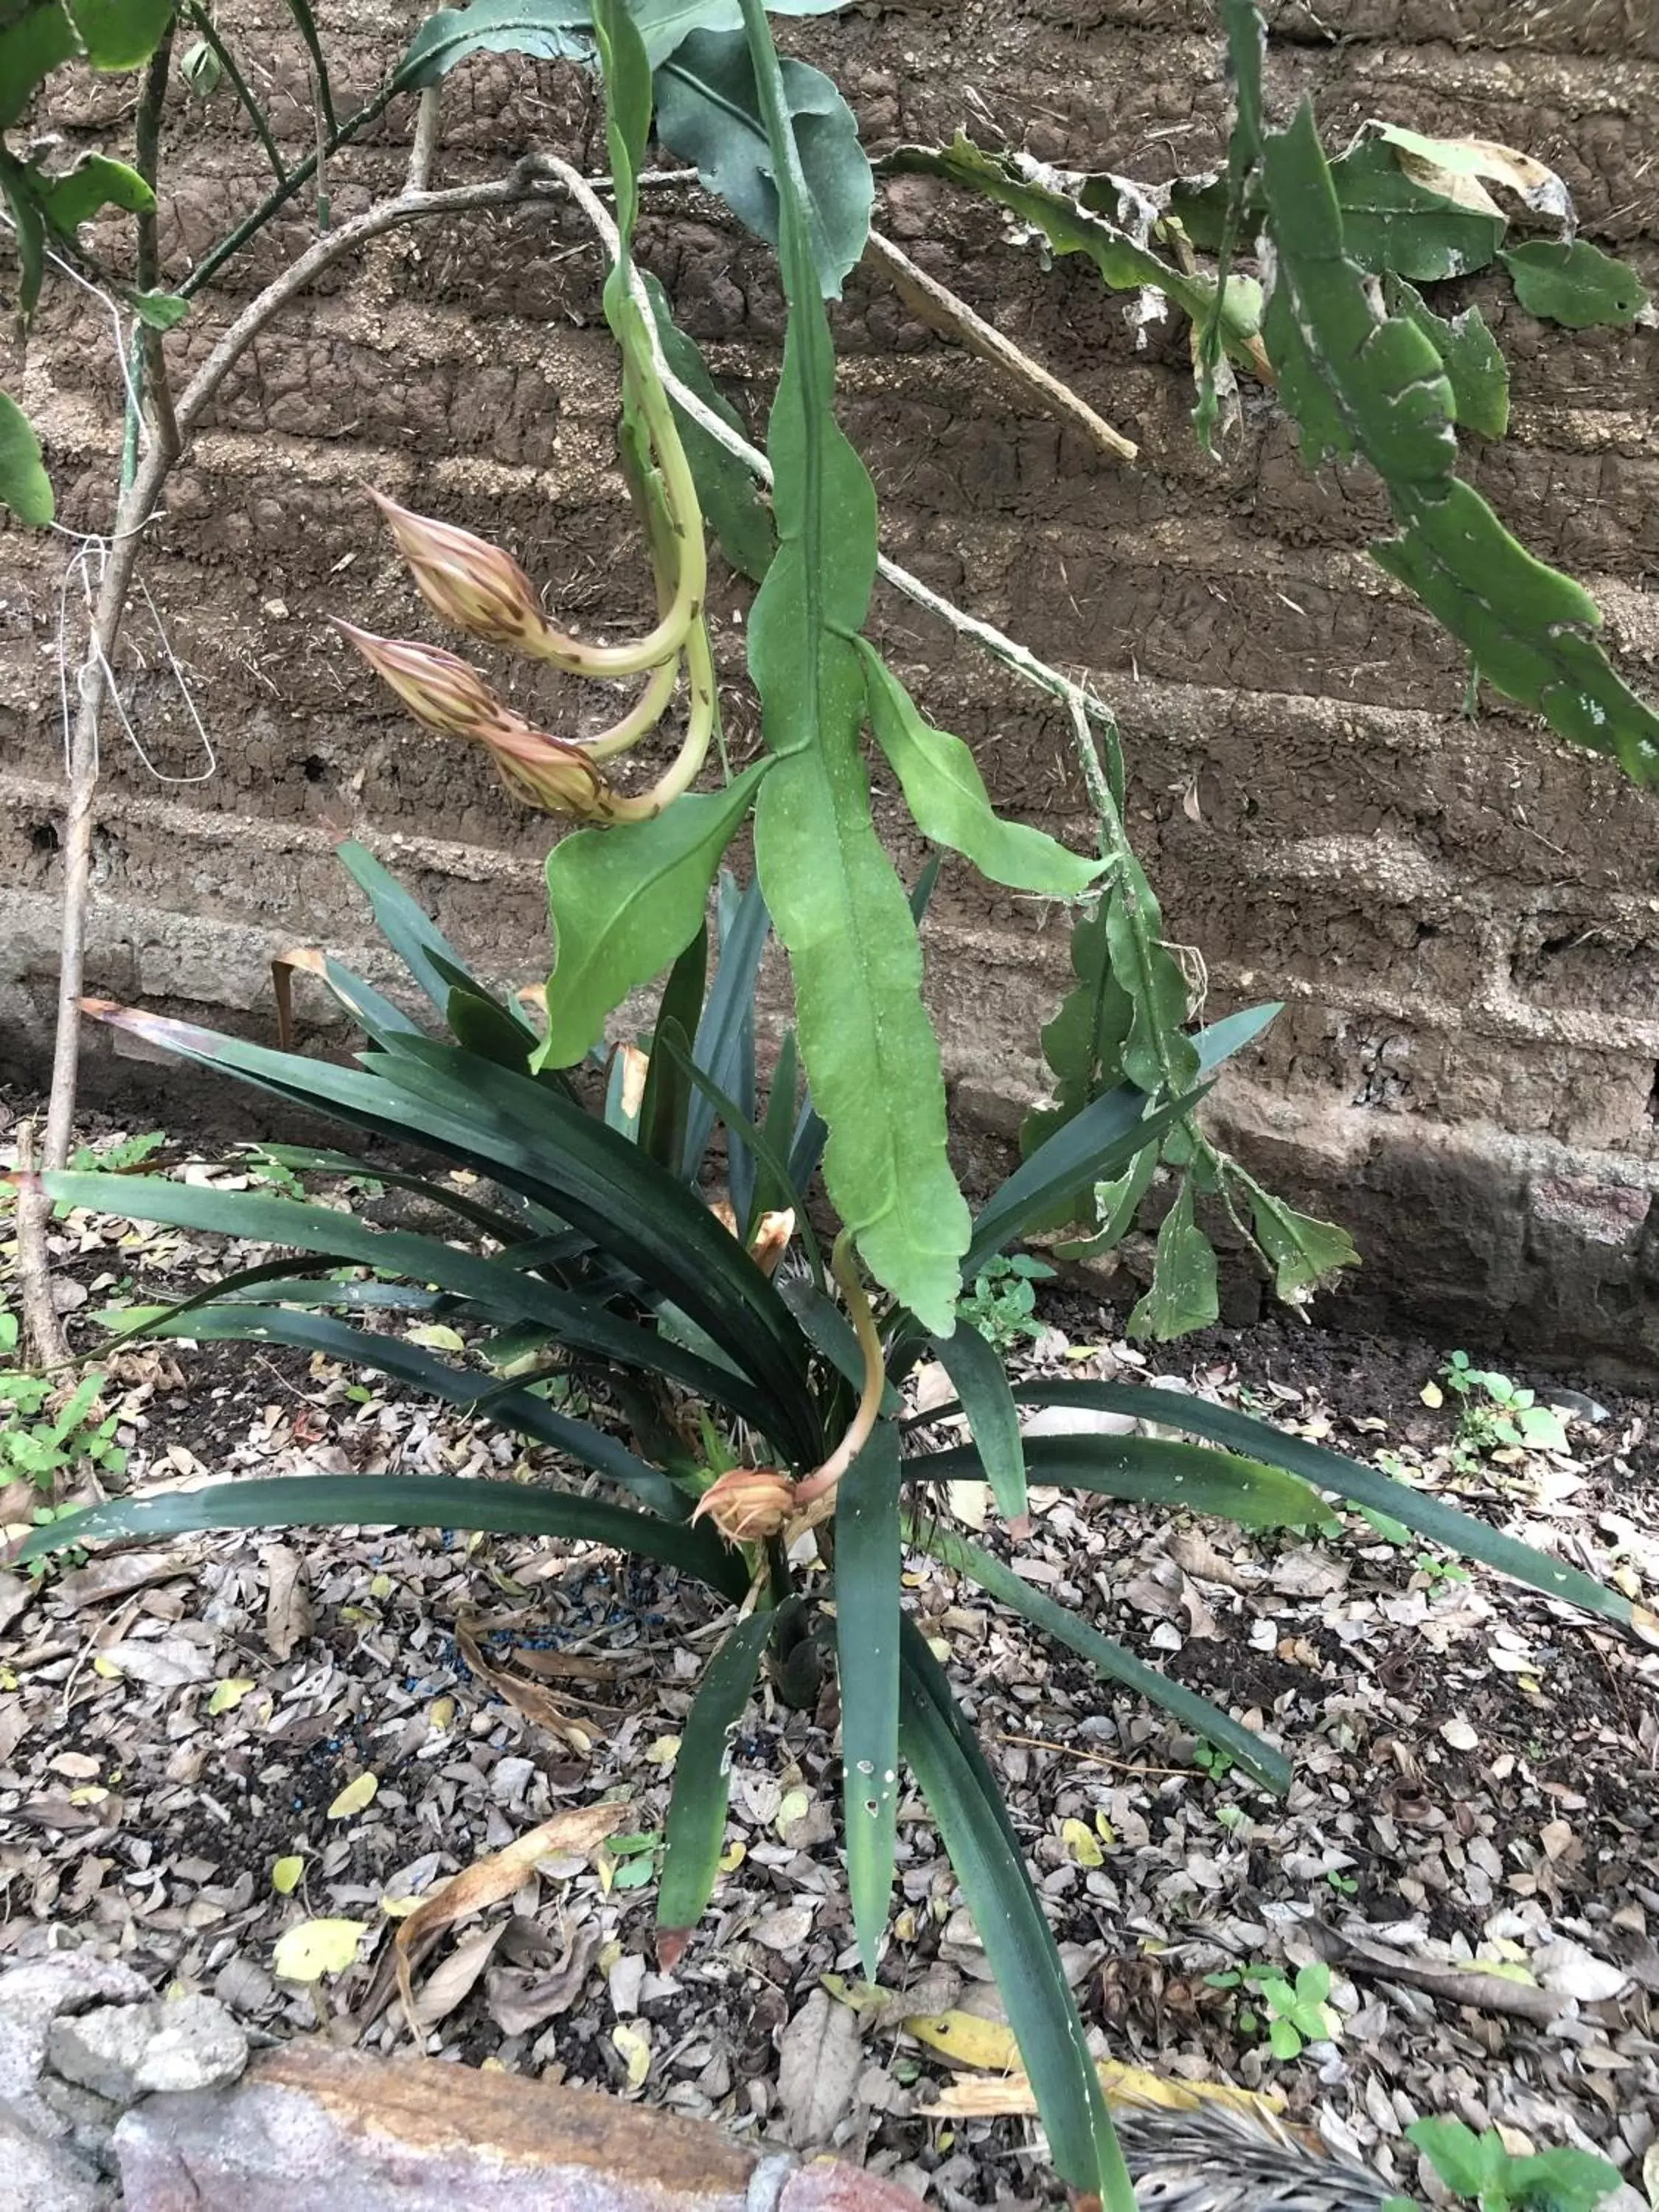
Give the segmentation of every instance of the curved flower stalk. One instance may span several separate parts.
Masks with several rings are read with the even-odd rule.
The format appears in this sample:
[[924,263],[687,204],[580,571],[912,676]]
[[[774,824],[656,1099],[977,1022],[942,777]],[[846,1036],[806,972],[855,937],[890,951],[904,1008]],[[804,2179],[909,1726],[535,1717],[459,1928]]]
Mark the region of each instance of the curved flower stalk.
[[369,486],[420,591],[440,619],[482,641],[496,644],[579,676],[619,678],[671,665],[702,612],[707,586],[707,558],[700,511],[672,413],[661,407],[672,453],[658,442],[657,415],[644,382],[636,376],[632,383],[660,466],[677,557],[666,603],[653,631],[631,645],[602,646],[578,640],[546,620],[531,579],[510,553],[456,526],[419,515]]
[[[535,728],[503,703],[467,663],[442,649],[376,637],[346,623],[337,625],[428,728],[484,744],[511,789],[532,805],[592,823],[647,823],[690,788],[703,765],[718,723],[715,672],[706,620],[707,555],[701,508],[679,431],[657,367],[653,344],[627,286],[629,211],[619,228],[618,259],[607,289],[607,313],[623,352],[622,462],[629,495],[641,524],[656,587],[659,618],[651,631],[630,644],[605,646],[580,641],[547,620],[528,574],[507,551],[457,526],[420,515],[377,490],[371,490],[424,599],[441,620],[477,640],[588,679],[649,678],[630,708],[594,738],[562,739]],[[685,731],[674,760],[646,793],[623,795],[599,766],[625,754],[660,723],[678,690],[683,665],[689,690]],[[619,140],[611,149],[619,175],[632,173],[632,157]]]
[[830,1517],[834,1512],[838,1486],[871,1436],[878,1417],[886,1380],[880,1342],[870,1303],[859,1274],[850,1236],[844,1230],[837,1238],[831,1258],[831,1271],[844,1296],[863,1359],[864,1375],[860,1402],[840,1443],[816,1469],[795,1481],[780,1468],[735,1468],[719,1477],[702,1496],[691,1518],[709,1517],[722,1537],[733,1544],[760,1542],[784,1532],[788,1541]]

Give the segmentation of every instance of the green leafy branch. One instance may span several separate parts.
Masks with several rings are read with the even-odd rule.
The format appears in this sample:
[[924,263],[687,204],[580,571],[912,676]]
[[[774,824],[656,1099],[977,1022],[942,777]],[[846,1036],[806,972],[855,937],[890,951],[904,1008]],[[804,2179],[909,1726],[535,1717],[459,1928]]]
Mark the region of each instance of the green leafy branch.
[[[1020,155],[988,152],[961,135],[946,149],[902,148],[882,164],[884,171],[935,174],[1002,204],[1054,253],[1086,253],[1110,289],[1158,293],[1190,318],[1200,397],[1195,418],[1206,444],[1218,417],[1217,392],[1238,368],[1271,385],[1297,427],[1307,462],[1363,457],[1382,479],[1400,533],[1370,550],[1469,653],[1476,678],[1540,714],[1559,736],[1617,759],[1636,782],[1659,785],[1659,716],[1621,680],[1596,641],[1601,613],[1578,584],[1529,556],[1455,468],[1457,430],[1501,437],[1508,426],[1508,372],[1478,307],[1441,317],[1415,288],[1501,265],[1526,311],[1571,328],[1632,325],[1648,307],[1644,290],[1631,269],[1574,234],[1571,200],[1558,175],[1530,155],[1484,141],[1431,138],[1395,125],[1370,122],[1340,156],[1327,157],[1307,107],[1281,132],[1263,126],[1260,62],[1266,33],[1255,0],[1223,0],[1237,115],[1224,174],[1181,179],[1157,192],[1109,173],[1061,173]],[[1264,283],[1231,273],[1237,246],[1259,239]],[[1218,257],[1212,273],[1197,268],[1194,248]],[[1519,226],[1553,234],[1510,240]]]

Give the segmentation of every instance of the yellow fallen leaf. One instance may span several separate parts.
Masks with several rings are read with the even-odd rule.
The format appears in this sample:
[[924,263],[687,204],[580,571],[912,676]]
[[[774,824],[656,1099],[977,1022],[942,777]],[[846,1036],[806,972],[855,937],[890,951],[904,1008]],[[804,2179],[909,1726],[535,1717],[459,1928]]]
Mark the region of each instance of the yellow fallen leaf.
[[425,1347],[456,1352],[465,1351],[465,1340],[457,1330],[441,1322],[415,1326],[405,1332],[407,1340]]
[[275,1946],[273,1966],[276,1975],[283,1980],[312,1983],[325,1974],[342,1972],[356,1960],[365,1923],[354,1919],[325,1917],[301,1922],[286,1931]]
[[741,1840],[733,1842],[720,1856],[718,1863],[720,1872],[730,1874],[741,1863],[746,1856],[746,1847]]
[[623,2022],[612,2030],[612,2043],[624,2058],[627,2069],[627,2085],[629,2090],[637,2090],[642,2087],[649,2072],[651,2056],[649,2033],[646,2025]]
[[784,1792],[773,1823],[780,1837],[783,1837],[789,1827],[806,1814],[812,1802],[810,1792],[803,1788],[795,1788]]
[[444,1696],[434,1699],[428,1712],[428,1719],[434,1730],[441,1733],[447,1730],[454,1720],[457,1708],[456,1701],[453,1697]]
[[1103,1845],[1108,1849],[1115,1849],[1118,1842],[1117,1832],[1103,1810],[1097,1810],[1094,1820],[1095,1830]]
[[94,1672],[104,1680],[120,1679],[121,1670],[118,1665],[102,1656],[94,1657],[93,1666]]
[[286,1896],[291,1894],[298,1886],[303,1873],[303,1858],[298,1856],[279,1857],[271,1867],[271,1882],[273,1889],[280,1895]]
[[909,2034],[958,2065],[983,2071],[1005,2072],[1018,2065],[1018,2046],[1012,2029],[1006,2025],[957,2009],[938,2014],[910,2016],[902,2023]]
[[644,1753],[647,1762],[671,1770],[676,1762],[681,1745],[681,1738],[676,1735],[663,1735],[653,1740]]
[[422,1900],[419,1894],[398,1898],[382,1896],[380,1901],[382,1912],[387,1917],[395,1920],[405,1918],[416,1911]]
[[1420,1393],[1421,1403],[1431,1409],[1439,1409],[1444,1403],[1443,1394],[1436,1383],[1430,1382],[1425,1385]]
[[394,1587],[392,1577],[381,1571],[371,1578],[369,1591],[372,1597],[378,1601],[383,1601],[392,1595]]
[[106,1786],[93,1784],[77,1785],[69,1792],[69,1803],[76,1807],[97,1805],[105,1802],[110,1794]]
[[1085,1868],[1099,1868],[1104,1862],[1100,1843],[1093,1831],[1080,1819],[1068,1818],[1062,1824],[1061,1835],[1068,1856]]
[[[1254,2092],[1224,2082],[1168,2079],[1114,2061],[1100,2061],[1096,2068],[1108,2106],[1120,2111],[1155,2109],[1177,2112],[1196,2112],[1207,2105],[1220,2106],[1255,2121],[1273,2141],[1281,2144],[1287,2132],[1304,2142],[1308,2137],[1278,2118],[1285,2108],[1285,2098],[1275,2092]],[[962,2077],[942,2087],[930,2112],[958,2118],[1036,2114],[1037,2106],[1028,2077],[1016,2071],[1001,2079]],[[1307,2147],[1319,2148],[1316,2139]]]
[[372,1772],[364,1772],[357,1777],[339,1792],[327,1808],[327,1817],[331,1820],[349,1818],[364,1810],[373,1801],[378,1790],[378,1778]]
[[234,1678],[221,1680],[216,1686],[207,1705],[207,1713],[210,1718],[234,1709],[255,1686],[255,1681],[247,1678]]

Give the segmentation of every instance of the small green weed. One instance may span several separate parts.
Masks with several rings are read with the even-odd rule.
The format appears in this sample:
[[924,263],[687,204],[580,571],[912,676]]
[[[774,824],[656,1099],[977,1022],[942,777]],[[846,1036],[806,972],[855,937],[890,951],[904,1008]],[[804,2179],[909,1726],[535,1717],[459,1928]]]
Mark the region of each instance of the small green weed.
[[958,1301],[957,1314],[996,1348],[1006,1352],[1022,1339],[1035,1340],[1042,1334],[1042,1325],[1036,1317],[1036,1282],[1052,1279],[1055,1271],[1044,1262],[1025,1255],[996,1256],[976,1275],[971,1290]]
[[[1620,2184],[1620,2175],[1610,2161],[1573,2148],[1560,2148],[1520,2157],[1507,2151],[1496,2129],[1478,2135],[1460,2119],[1425,2118],[1412,2124],[1406,2131],[1446,2188],[1458,2197],[1474,2200],[1482,2212],[1516,2212],[1516,2208],[1536,2208],[1536,2212],[1589,2212]],[[1392,2199],[1385,2212],[1410,2204],[1410,2199]]]
[[1207,1987],[1252,1990],[1256,2002],[1240,2002],[1234,2020],[1241,2033],[1255,2036],[1265,2027],[1269,2049],[1275,2058],[1286,2062],[1297,2058],[1307,2043],[1336,2040],[1340,2035],[1340,2021],[1328,2002],[1331,1982],[1330,1968],[1320,1961],[1300,1967],[1292,1984],[1278,1967],[1259,1965],[1206,1975]]
[[656,1832],[638,1832],[613,1836],[608,1839],[605,1849],[610,1859],[615,1863],[610,1885],[613,1890],[630,1891],[642,1887],[653,1878],[664,1838]]
[[100,1171],[118,1173],[143,1165],[167,1141],[165,1131],[152,1130],[101,1145],[96,1143],[80,1146],[75,1151],[70,1164],[73,1172]]
[[[1454,1450],[1469,1464],[1502,1449],[1529,1449],[1565,1452],[1570,1448],[1564,1422],[1556,1408],[1538,1404],[1534,1391],[1516,1385],[1499,1372],[1475,1369],[1464,1351],[1453,1352],[1437,1371],[1438,1377],[1459,1403]],[[1435,1407],[1444,1401],[1438,1382],[1431,1382],[1423,1392],[1425,1402]]]
[[[115,1440],[118,1421],[116,1415],[94,1417],[103,1378],[97,1370],[86,1375],[57,1414],[47,1412],[54,1386],[45,1377],[0,1364],[0,1482],[27,1480],[43,1489],[50,1488],[60,1473],[88,1462],[101,1473],[118,1475],[125,1468],[126,1454]],[[15,1316],[0,1310],[0,1362],[9,1361],[19,1339]]]

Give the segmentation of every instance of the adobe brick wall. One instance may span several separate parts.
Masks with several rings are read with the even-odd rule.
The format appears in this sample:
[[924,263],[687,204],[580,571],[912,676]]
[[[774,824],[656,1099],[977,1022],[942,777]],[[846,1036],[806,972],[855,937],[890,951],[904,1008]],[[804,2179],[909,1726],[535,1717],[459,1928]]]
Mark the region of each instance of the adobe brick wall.
[[[1249,1156],[1354,1226],[1370,1263],[1347,1311],[1521,1342],[1562,1358],[1659,1363],[1659,813],[1617,774],[1503,710],[1464,720],[1457,655],[1363,554],[1384,509],[1361,474],[1308,477],[1272,408],[1250,404],[1242,438],[1218,466],[1195,448],[1179,336],[1136,349],[1124,314],[1075,260],[1045,272],[986,210],[914,180],[889,191],[883,219],[906,246],[1142,443],[1133,468],[1098,458],[907,318],[878,276],[855,272],[836,318],[844,420],[878,480],[888,548],[939,587],[1094,680],[1120,712],[1131,765],[1133,824],[1176,938],[1203,951],[1214,1009],[1279,994],[1288,1012],[1221,1095],[1220,1116]],[[625,622],[646,593],[611,457],[615,369],[598,311],[598,265],[574,216],[538,211],[396,234],[295,308],[227,389],[155,532],[143,572],[218,746],[211,781],[161,785],[111,735],[91,964],[100,990],[266,1030],[269,954],[298,938],[361,957],[367,930],[330,852],[350,831],[401,869],[481,968],[518,981],[541,968],[543,823],[507,800],[483,763],[410,726],[322,626],[325,608],[394,632],[419,619],[360,491],[369,481],[510,542],[566,612]],[[1338,140],[1370,115],[1522,145],[1561,170],[1589,234],[1659,282],[1659,9],[1641,0],[1323,0],[1273,9],[1273,98],[1306,89]],[[1048,160],[1156,179],[1219,159],[1226,104],[1206,0],[910,1],[789,29],[848,91],[872,149],[990,125]],[[1514,428],[1472,471],[1527,543],[1591,586],[1626,674],[1659,693],[1659,342],[1652,330],[1573,335],[1540,325],[1476,279],[1512,366]],[[56,606],[65,541],[8,530],[0,544],[0,1057],[22,1068],[40,1053],[55,958]],[[930,971],[971,1174],[982,1174],[1036,1079],[1036,1033],[1065,975],[1059,918],[950,867],[929,929]],[[882,595],[876,625],[935,718],[973,743],[995,798],[1060,834],[1087,834],[1065,731],[1041,700],[961,649],[907,603]],[[653,206],[642,246],[740,406],[758,421],[775,364],[781,309],[771,258],[700,199]],[[107,337],[83,295],[50,286],[24,375],[70,527],[106,524],[118,383]],[[481,175],[536,144],[595,157],[595,111],[585,79],[504,58],[477,60],[447,90],[441,183]],[[222,93],[164,216],[167,252],[179,267],[262,189],[257,149]],[[283,141],[307,143],[300,51],[277,0],[240,0],[226,20],[264,64]],[[142,616],[122,653],[123,685],[155,759],[187,774],[195,747]],[[367,90],[422,11],[334,3],[343,87]],[[123,86],[66,73],[50,122],[76,145],[119,125]],[[170,346],[188,363],[274,262],[253,250]],[[348,215],[398,173],[390,139],[336,166],[335,206]],[[556,726],[588,703],[541,678],[519,692]],[[723,661],[741,669],[740,592],[715,599]],[[878,775],[878,805],[902,864],[915,861]],[[173,1078],[165,1094],[176,1117],[214,1108]],[[739,753],[755,740],[739,691],[728,720]]]

